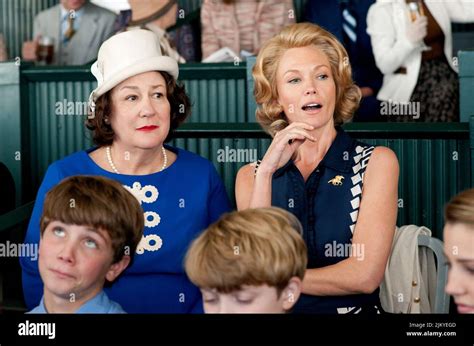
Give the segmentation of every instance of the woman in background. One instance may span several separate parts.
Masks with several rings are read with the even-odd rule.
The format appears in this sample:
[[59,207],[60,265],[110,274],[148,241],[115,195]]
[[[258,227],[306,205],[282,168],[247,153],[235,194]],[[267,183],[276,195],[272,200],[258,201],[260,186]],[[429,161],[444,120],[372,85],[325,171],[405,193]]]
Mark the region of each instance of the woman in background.
[[230,0],[204,0],[201,9],[202,41],[202,55],[203,59],[207,58],[213,53],[224,47],[230,48],[236,55],[240,55],[241,51],[245,51],[255,56],[263,44],[287,25],[295,22],[295,13],[292,0],[283,0],[279,1],[267,0],[248,0],[244,1]]
[[452,53],[452,43],[451,22],[465,22],[474,21],[474,4],[470,1],[459,0],[445,1],[383,0],[378,0],[369,10],[367,18],[367,31],[371,37],[374,56],[377,66],[384,75],[383,84],[377,96],[380,101],[399,103],[418,102],[420,114],[409,113],[390,118],[386,120],[432,122],[451,122],[459,120],[459,97],[458,68]]
[[444,251],[449,263],[448,281],[446,287],[446,292],[454,298],[459,313],[474,313],[474,189],[470,189],[456,195],[447,205],[445,211],[444,246]]

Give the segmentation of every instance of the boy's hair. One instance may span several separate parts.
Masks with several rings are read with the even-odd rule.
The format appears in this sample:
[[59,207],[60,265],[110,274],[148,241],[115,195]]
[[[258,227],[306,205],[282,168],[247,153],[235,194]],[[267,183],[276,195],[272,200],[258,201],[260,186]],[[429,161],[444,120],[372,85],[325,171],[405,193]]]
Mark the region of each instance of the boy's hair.
[[143,233],[144,221],[143,211],[137,199],[119,183],[110,179],[98,176],[86,176],[82,175],[66,178],[48,192],[44,201],[43,212],[40,222],[40,230],[41,238],[49,222],[58,221],[68,224],[85,225],[92,227],[96,230],[102,229],[107,232],[110,237],[114,254],[113,263],[119,262],[126,253],[132,259]]
[[220,292],[227,293],[241,289],[243,285],[260,285],[265,284],[277,288],[278,296],[287,285],[290,279],[295,276],[303,280],[307,262],[307,249],[304,241],[301,236],[302,226],[294,215],[282,209],[274,207],[270,208],[250,209],[225,214],[217,221],[211,225],[192,243],[185,260],[186,271],[191,281],[199,287],[216,289]]

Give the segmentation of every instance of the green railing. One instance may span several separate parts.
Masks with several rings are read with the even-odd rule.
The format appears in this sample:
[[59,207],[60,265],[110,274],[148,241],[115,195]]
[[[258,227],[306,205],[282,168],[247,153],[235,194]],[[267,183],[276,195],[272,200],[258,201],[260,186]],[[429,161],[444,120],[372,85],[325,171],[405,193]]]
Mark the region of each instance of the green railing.
[[[34,67],[30,65],[17,66],[13,63],[0,64],[0,97],[3,101],[0,105],[0,134],[1,138],[0,157],[13,174],[18,194],[17,206],[33,199],[49,164],[71,153],[91,146],[90,135],[83,126],[84,116],[81,111],[73,108],[68,114],[67,102],[85,102],[95,83],[87,67]],[[361,123],[348,123],[344,128],[354,137],[370,144],[387,146],[393,149],[399,158],[401,170],[399,189],[399,224],[415,223],[425,225],[437,232],[442,229],[442,210],[445,203],[456,193],[471,186],[474,180],[473,171],[474,140],[470,136],[469,123],[444,124]],[[230,64],[192,64],[180,66],[180,78],[194,102],[193,112],[188,122],[179,129],[172,144],[197,153],[211,160],[223,178],[230,198],[234,201],[234,184],[236,171],[249,160],[232,162],[220,159],[219,152],[231,149],[248,151],[260,158],[265,152],[270,142],[269,138],[254,121],[248,68],[244,63],[237,66]]]

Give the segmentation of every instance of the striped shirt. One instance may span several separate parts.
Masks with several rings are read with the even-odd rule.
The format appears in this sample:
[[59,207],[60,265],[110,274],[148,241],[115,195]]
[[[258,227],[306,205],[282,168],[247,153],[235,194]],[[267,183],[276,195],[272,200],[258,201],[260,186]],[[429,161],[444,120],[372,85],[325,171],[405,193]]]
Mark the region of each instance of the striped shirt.
[[276,34],[280,32],[283,27],[295,22],[295,18],[293,4],[292,0],[281,0],[277,1],[263,0],[240,0],[230,4],[225,4],[220,0],[204,0],[201,9],[202,39],[202,45],[203,59],[222,48],[227,47],[231,49],[237,54],[244,50],[257,54],[260,46]]

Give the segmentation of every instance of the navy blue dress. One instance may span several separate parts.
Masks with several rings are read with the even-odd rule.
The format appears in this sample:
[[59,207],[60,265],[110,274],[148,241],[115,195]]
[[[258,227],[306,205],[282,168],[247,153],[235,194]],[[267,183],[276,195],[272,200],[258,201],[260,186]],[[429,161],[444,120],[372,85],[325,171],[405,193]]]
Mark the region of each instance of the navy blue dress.
[[[337,127],[337,136],[321,162],[310,175],[306,182],[292,160],[275,172],[272,181],[272,205],[285,209],[295,214],[302,224],[304,232],[303,236],[308,249],[308,268],[318,268],[334,264],[351,256],[355,256],[358,260],[363,260],[364,251],[360,244],[351,245],[353,233],[357,220],[363,184],[363,176],[374,147],[355,140],[341,129]],[[380,310],[379,289],[371,294],[362,294],[342,296],[315,296],[303,294],[293,309],[295,313],[350,313],[371,312],[376,313]]]

